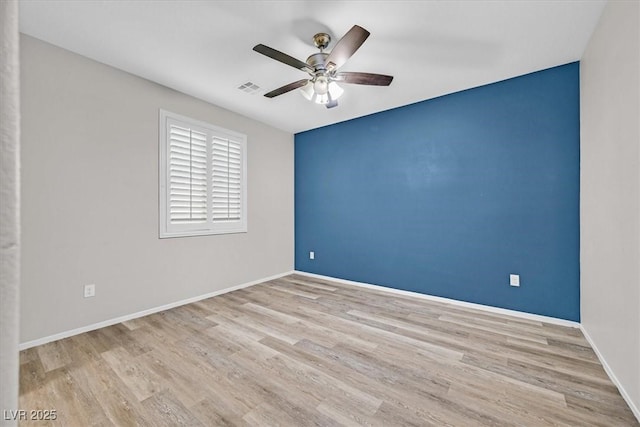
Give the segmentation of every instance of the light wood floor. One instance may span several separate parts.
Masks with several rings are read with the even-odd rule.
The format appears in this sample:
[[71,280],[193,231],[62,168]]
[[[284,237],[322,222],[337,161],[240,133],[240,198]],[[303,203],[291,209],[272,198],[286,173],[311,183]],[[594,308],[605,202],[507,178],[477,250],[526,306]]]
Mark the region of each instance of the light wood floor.
[[504,425],[635,426],[639,425],[578,329],[556,326],[297,276],[290,276],[21,352],[20,409],[56,409],[56,425],[73,426],[105,425],[194,426],[240,425],[384,425],[451,426]]

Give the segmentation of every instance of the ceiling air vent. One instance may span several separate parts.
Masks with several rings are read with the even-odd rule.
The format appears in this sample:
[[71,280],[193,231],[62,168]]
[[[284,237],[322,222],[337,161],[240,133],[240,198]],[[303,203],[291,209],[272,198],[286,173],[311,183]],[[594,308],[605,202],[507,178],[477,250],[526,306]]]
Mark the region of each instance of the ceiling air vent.
[[239,86],[238,85],[238,89],[250,94],[254,94],[260,91],[261,89],[258,85],[252,82],[249,81],[245,83]]

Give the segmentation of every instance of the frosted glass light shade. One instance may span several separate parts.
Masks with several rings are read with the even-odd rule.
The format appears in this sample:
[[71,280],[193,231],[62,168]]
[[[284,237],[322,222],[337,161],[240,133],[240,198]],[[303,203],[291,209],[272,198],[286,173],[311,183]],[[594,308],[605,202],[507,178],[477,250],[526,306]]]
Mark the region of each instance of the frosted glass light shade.
[[319,76],[314,83],[314,91],[319,95],[325,95],[328,91],[328,89],[329,83],[327,78],[323,76]]
[[315,93],[313,88],[313,84],[310,80],[306,85],[301,88],[301,92],[302,94],[307,100],[312,101]]
[[328,86],[328,90],[333,100],[337,100],[344,92],[344,88],[343,90],[336,82],[332,81],[333,82],[330,82]]

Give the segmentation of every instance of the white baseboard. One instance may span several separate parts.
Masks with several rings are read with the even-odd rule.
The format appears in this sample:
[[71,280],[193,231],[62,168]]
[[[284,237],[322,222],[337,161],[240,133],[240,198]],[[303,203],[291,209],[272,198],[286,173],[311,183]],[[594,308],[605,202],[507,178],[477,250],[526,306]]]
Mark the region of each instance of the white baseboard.
[[596,354],[605,371],[613,383],[615,384],[623,398],[626,402],[633,413],[640,423],[640,411],[631,398],[621,383],[617,378],[613,371],[589,334],[586,330],[582,324],[580,328],[584,336],[589,343]]
[[395,289],[387,287],[337,278],[299,271],[293,272],[297,274],[320,279],[328,280],[340,283],[367,288],[385,292],[409,296],[458,306],[480,310],[493,313],[506,315],[535,321],[576,328],[580,328],[580,323],[563,319],[534,314],[468,302],[409,291]]
[[263,278],[242,284],[198,296],[186,299],[126,315],[70,330],[41,338],[25,342],[19,345],[19,350],[23,350],[76,335],[98,329],[110,326],[126,321],[142,317],[162,311],[188,304],[219,295],[251,286],[288,275],[293,274],[293,270],[283,273]]

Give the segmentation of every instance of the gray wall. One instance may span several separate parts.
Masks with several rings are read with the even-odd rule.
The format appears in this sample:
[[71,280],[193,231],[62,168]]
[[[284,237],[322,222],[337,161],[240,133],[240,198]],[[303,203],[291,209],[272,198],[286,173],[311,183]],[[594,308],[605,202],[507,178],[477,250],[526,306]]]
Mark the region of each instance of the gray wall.
[[[21,330],[22,343],[293,270],[293,135],[21,34],[22,122],[22,220],[23,224]],[[248,135],[248,233],[241,234],[165,239],[158,239],[158,108],[164,109],[240,132]],[[83,285],[96,283],[96,297],[83,299]]]
[[581,310],[583,327],[604,358],[636,409],[640,408],[640,126],[639,9],[640,3],[634,2],[609,2],[581,60]]

